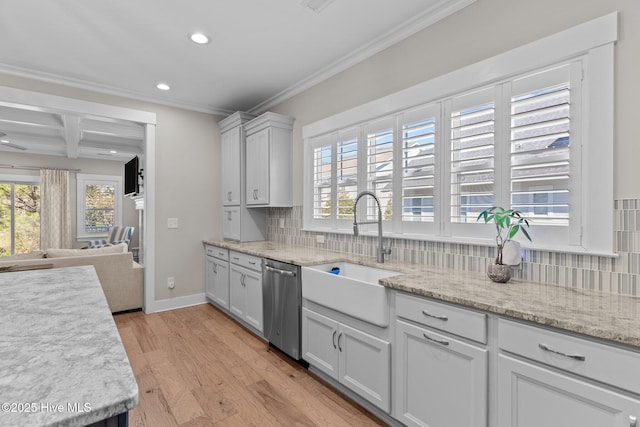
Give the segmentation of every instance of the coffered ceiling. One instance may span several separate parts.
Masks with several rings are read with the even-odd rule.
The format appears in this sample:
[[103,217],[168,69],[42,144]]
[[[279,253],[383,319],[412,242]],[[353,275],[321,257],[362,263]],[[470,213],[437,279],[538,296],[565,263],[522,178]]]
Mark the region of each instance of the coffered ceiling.
[[[473,0],[193,0],[184,2],[165,0],[30,0],[0,2],[0,74],[16,75],[199,111],[223,115],[239,110],[258,113],[316,84],[470,4]],[[131,157],[141,150],[142,128],[131,124],[39,111],[22,110],[3,106],[0,110],[0,132],[7,134],[1,138],[0,151],[21,151],[75,157],[107,158]],[[209,37],[209,43],[197,45],[188,38],[193,32],[201,32]],[[157,83],[167,83],[172,90],[161,91],[156,88]]]

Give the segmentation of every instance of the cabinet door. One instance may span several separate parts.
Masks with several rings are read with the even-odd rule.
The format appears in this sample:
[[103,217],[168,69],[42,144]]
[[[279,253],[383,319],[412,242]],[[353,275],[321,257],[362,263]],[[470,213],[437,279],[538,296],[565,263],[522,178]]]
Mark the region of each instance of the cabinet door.
[[247,270],[244,276],[244,285],[246,294],[245,307],[245,320],[252,326],[260,332],[263,332],[263,306],[262,283],[262,277],[260,273]]
[[[396,418],[409,426],[447,427],[452,426],[487,426],[487,391],[488,350],[483,349],[435,332],[430,329],[418,327],[396,319],[396,348],[395,353],[396,379],[395,388]],[[548,426],[539,423],[537,427]]]
[[500,354],[498,358],[498,414],[500,427],[623,427],[636,426],[636,421],[640,416],[640,401],[631,398],[608,389],[579,380],[570,376]]
[[228,309],[229,305],[229,265],[227,261],[213,260],[213,280],[210,298],[220,306]]
[[223,220],[223,237],[226,239],[236,240],[240,240],[241,234],[241,221],[240,214],[241,212],[239,207],[231,207],[229,208],[224,208],[222,222]]
[[390,343],[348,326],[340,324],[339,333],[337,343],[339,354],[339,381],[369,401],[387,412],[390,410],[390,388],[391,366]]
[[215,290],[214,292],[215,282],[216,278],[215,277],[216,272],[215,259],[209,256],[205,256],[205,295],[212,300],[214,299]]
[[269,203],[269,192],[270,178],[269,174],[270,156],[270,143],[269,136],[270,129],[266,129],[246,137],[246,183],[245,196],[247,205],[265,205]]
[[338,380],[338,355],[337,348],[338,322],[314,312],[306,308],[302,308],[302,358],[321,371],[333,378]]
[[229,287],[230,291],[229,306],[230,311],[237,316],[244,319],[245,318],[246,302],[246,293],[244,285],[244,273],[242,268],[235,265],[231,264],[229,268]]
[[222,161],[221,167],[222,173],[222,197],[223,205],[228,206],[240,205],[241,179],[241,131],[239,126],[224,133],[222,137],[221,157]]

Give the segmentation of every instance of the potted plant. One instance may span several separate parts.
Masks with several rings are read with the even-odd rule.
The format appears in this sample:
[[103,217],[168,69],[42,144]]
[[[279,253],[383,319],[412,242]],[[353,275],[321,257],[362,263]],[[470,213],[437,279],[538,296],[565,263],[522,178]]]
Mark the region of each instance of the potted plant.
[[[492,221],[495,223],[497,232],[496,241],[498,250],[495,263],[489,264],[487,268],[487,274],[492,281],[500,283],[506,283],[511,277],[509,265],[503,263],[503,251],[504,245],[514,237],[520,231],[530,241],[532,240],[526,229],[529,227],[529,222],[526,218],[522,217],[521,212],[511,209],[505,210],[504,208],[494,206],[480,213],[477,218],[477,222],[482,219],[487,223]],[[506,237],[503,237],[503,232],[506,232]]]

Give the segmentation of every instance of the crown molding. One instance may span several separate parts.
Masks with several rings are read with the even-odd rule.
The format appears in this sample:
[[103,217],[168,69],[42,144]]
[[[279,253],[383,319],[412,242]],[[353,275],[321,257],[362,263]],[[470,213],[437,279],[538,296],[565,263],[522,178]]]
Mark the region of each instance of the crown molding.
[[259,114],[280,103],[355,65],[389,47],[428,27],[475,2],[476,0],[442,0],[422,13],[384,33],[367,44],[346,55],[275,95],[246,111],[253,114]]
[[0,63],[0,74],[4,74],[46,82],[90,91],[152,103],[172,107],[227,117],[235,111],[201,104],[195,104],[169,100],[154,97],[150,97],[134,91],[129,91],[110,86],[79,79],[71,78],[50,73],[27,69],[6,64]]

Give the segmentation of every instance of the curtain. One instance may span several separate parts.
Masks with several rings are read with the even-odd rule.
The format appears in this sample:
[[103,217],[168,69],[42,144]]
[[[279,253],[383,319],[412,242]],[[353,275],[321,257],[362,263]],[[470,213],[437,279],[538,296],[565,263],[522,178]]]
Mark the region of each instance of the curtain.
[[71,224],[69,194],[69,170],[45,169],[40,169],[41,185],[41,207],[40,211],[41,231],[40,245],[41,249],[45,250],[49,248],[71,248]]

